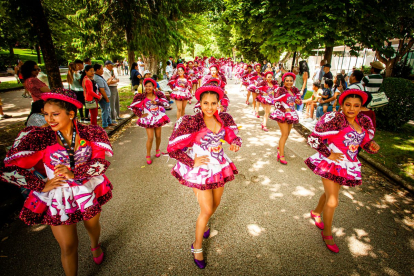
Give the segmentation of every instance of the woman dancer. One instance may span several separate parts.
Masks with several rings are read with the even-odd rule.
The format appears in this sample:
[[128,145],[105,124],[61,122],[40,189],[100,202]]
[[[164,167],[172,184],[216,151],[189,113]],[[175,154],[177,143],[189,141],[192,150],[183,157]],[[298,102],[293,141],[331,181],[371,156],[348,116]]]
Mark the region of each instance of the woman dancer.
[[[252,69],[252,65],[248,64],[245,64],[244,67],[244,71],[241,75],[241,83],[240,87],[244,87],[247,92],[246,106],[247,105],[249,105],[250,91],[247,90],[247,88],[249,84],[248,78],[251,73]],[[239,89],[240,91],[242,90],[240,89]]]
[[267,126],[267,122],[270,112],[271,107],[273,104],[274,98],[274,94],[278,87],[278,85],[277,81],[273,80],[273,72],[266,72],[264,75],[265,80],[262,81],[258,83],[258,85],[257,89],[261,92],[257,97],[257,101],[261,103],[263,108],[265,112],[265,114],[263,118],[263,122],[261,126],[263,131],[267,132],[268,130],[266,126]]
[[187,104],[187,101],[192,99],[192,95],[190,91],[192,84],[187,78],[185,74],[185,67],[181,64],[177,64],[177,74],[172,77],[169,83],[168,83],[172,90],[171,97],[172,99],[176,100],[177,110],[177,121],[181,117],[185,115],[185,108]]
[[156,137],[156,156],[157,158],[161,156],[159,147],[161,142],[161,127],[171,121],[165,113],[165,107],[169,107],[168,101],[163,93],[159,91],[156,91],[157,84],[155,80],[147,78],[143,80],[145,91],[145,93],[136,95],[132,103],[128,108],[132,110],[139,118],[136,124],[146,129],[147,135],[147,140],[146,144],[147,152],[146,158],[147,164],[152,164],[151,155],[151,150],[154,137],[154,132]]
[[283,86],[279,87],[276,92],[274,101],[275,108],[274,112],[270,116],[270,118],[277,121],[278,124],[281,131],[281,136],[279,142],[277,160],[282,164],[287,165],[287,161],[285,160],[284,153],[285,144],[287,140],[291,130],[294,123],[298,123],[299,119],[298,115],[295,110],[295,103],[299,105],[302,103],[299,90],[295,87],[293,85],[295,78],[295,74],[289,72],[284,74],[282,78]]
[[210,66],[210,73],[203,77],[202,82],[201,84],[204,85],[211,79],[219,79],[225,86],[227,83],[227,81],[225,76],[219,71],[220,66],[216,64],[214,64]]
[[255,66],[255,71],[251,73],[248,77],[249,85],[247,88],[247,89],[251,94],[252,92],[253,101],[252,106],[253,104],[253,111],[256,117],[259,118],[260,118],[259,113],[258,115],[259,106],[260,105],[256,104],[256,99],[259,92],[256,88],[257,84],[263,77],[261,73],[261,64],[259,63],[258,62]]
[[[105,158],[105,155],[112,156],[112,148],[106,132],[100,126],[78,124],[76,118],[77,109],[81,108],[82,104],[76,100],[76,94],[69,90],[60,88],[42,94],[41,98],[45,101],[44,112],[48,127],[28,127],[21,131],[4,161],[6,166],[1,173],[1,180],[20,186],[24,186],[32,190],[26,201],[20,214],[20,218],[28,225],[41,224],[46,224],[51,226],[52,233],[58,242],[61,249],[61,262],[66,275],[77,275],[78,265],[78,246],[77,223],[82,220],[90,238],[93,259],[96,264],[102,264],[104,254],[99,243],[101,227],[99,221],[102,206],[112,198],[112,185],[104,174],[110,164]],[[36,166],[39,162],[43,163],[46,171],[47,181],[42,180],[28,169]]]
[[[227,93],[225,90],[224,93],[223,98],[218,102],[220,103],[219,106],[218,111],[221,112],[227,112],[230,101],[227,95]],[[211,79],[207,81],[206,85],[212,85],[221,87],[224,90],[225,85],[220,80],[216,79]],[[201,109],[201,105],[199,101],[198,101],[193,109],[195,113],[202,112]]]
[[[317,124],[314,131],[308,138],[308,144],[319,152],[308,158],[305,162],[308,167],[316,174],[322,177],[322,181],[325,191],[320,198],[317,207],[310,213],[317,227],[323,230],[321,234],[327,248],[333,252],[338,253],[339,249],[335,243],[332,236],[332,224],[334,213],[338,203],[339,190],[342,185],[352,187],[362,184],[361,177],[361,164],[357,157],[359,146],[369,153],[377,153],[380,147],[377,143],[372,140],[375,132],[371,119],[360,112],[362,106],[367,100],[368,96],[365,92],[351,88],[340,95],[339,102],[342,108],[342,112],[330,112],[323,115]],[[322,222],[321,215],[323,213],[324,222]]]
[[173,132],[169,140],[168,151],[170,156],[178,160],[177,165],[172,169],[172,174],[178,179],[180,183],[193,189],[199,203],[201,210],[196,223],[195,241],[191,246],[191,251],[194,256],[194,261],[197,266],[202,269],[206,266],[203,256],[202,242],[203,238],[208,238],[210,234],[210,230],[207,225],[210,218],[219,206],[225,183],[231,181],[238,172],[235,166],[225,153],[222,147],[222,142],[225,141],[230,145],[230,150],[237,152],[241,146],[241,138],[237,137],[238,129],[232,117],[227,113],[218,113],[218,103],[225,93],[219,86],[207,85],[199,88],[196,92],[196,97],[201,103],[201,108],[202,112],[192,116],[186,116],[177,122]]
[[[194,68],[194,64],[193,61],[188,61],[188,66],[186,71],[188,78],[188,79],[191,83],[191,92],[193,96],[195,93],[196,87],[198,82],[197,77],[197,70],[195,66]],[[189,104],[191,104],[191,100],[190,99]]]

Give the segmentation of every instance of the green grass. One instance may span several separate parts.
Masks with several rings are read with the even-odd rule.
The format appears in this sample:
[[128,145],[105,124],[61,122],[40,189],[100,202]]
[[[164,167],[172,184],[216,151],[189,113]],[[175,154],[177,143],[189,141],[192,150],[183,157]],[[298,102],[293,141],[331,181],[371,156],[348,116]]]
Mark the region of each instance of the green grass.
[[9,81],[5,82],[1,82],[0,85],[0,90],[15,88],[20,87],[18,88],[23,88],[23,85],[21,83],[17,83],[17,81]]
[[313,93],[313,90],[307,90],[306,94],[305,95],[304,100],[305,100],[311,97]]
[[131,92],[131,88],[130,86],[126,86],[119,89],[119,90],[120,110],[122,113],[126,113],[128,110],[128,106],[132,103],[134,96],[135,95]]
[[[24,62],[28,60],[32,60],[36,62],[37,62],[37,55],[35,50],[27,49],[14,48],[14,53],[15,55],[19,55],[19,59],[20,59]],[[0,51],[0,54],[9,54],[9,51],[7,50],[2,50],[4,51]],[[42,63],[44,63],[43,57],[41,56]]]
[[381,130],[377,130],[375,134],[374,140],[379,144],[381,148],[378,154],[369,155],[374,159],[389,169],[409,182],[414,183],[414,125],[407,123],[399,132],[392,132]]

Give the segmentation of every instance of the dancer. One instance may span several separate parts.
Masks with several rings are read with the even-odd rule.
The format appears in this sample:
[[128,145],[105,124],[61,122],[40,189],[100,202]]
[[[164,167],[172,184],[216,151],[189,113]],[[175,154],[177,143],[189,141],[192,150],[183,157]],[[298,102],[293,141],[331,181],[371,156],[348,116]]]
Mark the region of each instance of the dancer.
[[176,100],[177,110],[177,121],[185,114],[185,108],[187,104],[187,101],[192,99],[192,95],[190,91],[192,84],[187,78],[185,74],[185,67],[181,64],[177,64],[177,74],[173,75],[169,83],[168,83],[172,90],[171,97],[172,99]]
[[[248,77],[250,76],[252,69],[252,65],[248,64],[245,64],[244,67],[244,71],[241,76],[241,83],[240,88],[244,86],[244,87],[247,92],[247,94],[246,105],[249,105],[250,91],[247,90],[247,88],[249,84]],[[242,90],[240,89],[239,89],[240,91]]]
[[[187,65],[188,65],[186,72],[188,79],[191,83],[191,92],[193,96],[194,96],[198,81],[197,78],[197,69],[199,68],[194,67],[194,65],[193,61],[188,61]],[[187,103],[191,104],[191,100]]]
[[147,150],[146,161],[148,165],[152,164],[151,153],[152,145],[155,132],[156,142],[156,156],[157,158],[161,156],[160,150],[161,136],[161,127],[170,122],[170,120],[165,113],[165,107],[169,107],[169,103],[164,94],[160,91],[156,91],[157,84],[155,80],[148,78],[143,81],[145,93],[139,94],[136,95],[132,103],[128,108],[132,110],[139,118],[136,124],[146,129],[147,135],[147,139],[146,146]]
[[[224,91],[224,93],[223,97],[219,102],[220,104],[218,110],[220,112],[227,112],[230,101],[227,95],[227,93],[224,89],[224,83],[217,79],[211,79],[207,81],[206,85],[213,85],[221,87]],[[198,101],[193,109],[195,113],[202,112],[201,109],[201,105],[199,101]]]
[[242,144],[241,138],[237,137],[238,129],[232,117],[227,113],[218,113],[217,109],[219,100],[223,98],[224,92],[219,86],[207,85],[199,88],[196,92],[196,97],[201,103],[201,108],[202,112],[192,116],[185,116],[176,123],[174,130],[169,140],[168,151],[170,156],[178,160],[171,173],[178,179],[181,184],[192,188],[195,195],[199,203],[201,210],[196,223],[195,241],[191,246],[191,251],[194,255],[194,261],[197,266],[202,269],[206,266],[203,256],[202,242],[203,238],[208,238],[210,234],[210,229],[207,225],[210,218],[219,206],[225,183],[231,181],[238,172],[235,166],[225,153],[222,147],[222,142],[225,141],[230,145],[230,150],[237,152]]
[[284,74],[282,78],[283,86],[279,87],[276,92],[274,101],[275,103],[275,110],[270,116],[271,119],[276,120],[278,124],[281,131],[281,136],[279,142],[277,160],[282,164],[287,165],[287,161],[285,159],[284,152],[285,144],[287,140],[291,130],[294,123],[299,123],[299,118],[297,113],[295,110],[295,103],[299,106],[302,102],[300,98],[300,91],[295,87],[293,85],[295,78],[295,74],[289,72]]
[[[48,92],[42,93],[41,98],[45,101],[44,108],[45,117],[49,127],[28,127],[21,131],[4,161],[6,166],[1,173],[0,180],[31,189],[19,217],[28,225],[41,224],[46,224],[51,226],[52,233],[58,242],[61,249],[61,262],[66,275],[77,275],[78,265],[78,246],[77,223],[82,220],[90,238],[93,259],[96,264],[102,264],[104,254],[99,243],[101,227],[99,221],[102,206],[112,198],[112,185],[104,174],[110,164],[105,158],[105,155],[112,156],[112,148],[106,132],[100,126],[78,124],[75,112],[83,106],[76,98],[75,92],[60,88]],[[27,170],[38,165],[43,163],[47,178],[44,182],[39,175]]]
[[[342,93],[339,99],[339,103],[342,108],[342,112],[330,112],[323,115],[317,124],[314,131],[308,138],[308,144],[319,152],[305,160],[306,165],[316,174],[322,177],[322,181],[325,191],[320,198],[317,207],[310,213],[317,227],[323,230],[321,234],[327,248],[333,252],[338,253],[339,249],[335,243],[332,236],[332,224],[334,213],[338,203],[339,190],[342,185],[352,187],[362,184],[361,177],[361,164],[357,157],[359,146],[369,153],[377,153],[381,147],[373,140],[375,129],[370,118],[364,114],[360,113],[362,105],[368,100],[368,94],[360,90],[351,89]],[[323,213],[324,222],[322,222],[321,215]]]
[[256,106],[256,99],[258,95],[259,91],[256,88],[258,82],[262,80],[263,77],[261,73],[261,65],[262,64],[258,63],[255,66],[255,71],[250,74],[247,78],[248,78],[249,85],[247,89],[251,94],[252,92],[253,103],[252,101],[253,111],[254,113],[257,118],[261,118],[260,117],[258,113],[259,107],[258,103]]
[[210,66],[210,73],[204,76],[201,83],[203,87],[210,79],[219,79],[225,86],[227,83],[227,81],[225,76],[219,71],[220,67],[218,64],[214,64]]
[[273,80],[273,73],[271,72],[266,72],[264,75],[265,80],[260,81],[258,84],[257,90],[261,92],[257,97],[257,101],[261,103],[263,108],[265,112],[265,114],[263,118],[263,122],[261,126],[263,131],[267,132],[268,130],[266,126],[267,126],[267,121],[269,117],[271,106],[273,105],[274,97],[274,92],[278,89],[278,85],[277,81]]

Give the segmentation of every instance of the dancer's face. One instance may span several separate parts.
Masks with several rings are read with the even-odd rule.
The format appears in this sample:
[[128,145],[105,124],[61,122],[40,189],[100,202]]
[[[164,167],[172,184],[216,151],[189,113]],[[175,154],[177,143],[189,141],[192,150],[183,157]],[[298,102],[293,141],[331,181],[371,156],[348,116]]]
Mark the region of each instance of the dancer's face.
[[218,102],[218,98],[216,94],[215,93],[211,93],[209,94],[204,94],[200,101],[201,109],[205,117],[213,117],[215,112],[217,111],[219,103]]
[[286,78],[285,76],[284,82],[284,86],[288,87],[286,88],[291,88],[293,86],[294,80],[293,82],[293,77],[289,76],[287,76]]
[[212,67],[210,70],[212,75],[215,76],[217,75],[217,68],[216,67]]
[[266,76],[266,81],[270,83],[272,80],[272,76],[273,75],[269,74],[267,75]]
[[180,67],[178,70],[178,74],[180,77],[184,76],[184,70]]
[[360,99],[358,98],[347,98],[344,102],[342,106],[342,110],[344,115],[349,119],[354,119],[359,113],[361,109],[362,103]]
[[154,86],[152,82],[148,81],[145,85],[145,90],[146,94],[152,94],[154,90]]
[[255,67],[256,72],[260,73],[261,69],[259,65]]
[[50,125],[53,131],[65,130],[72,126],[71,123],[73,119],[75,116],[74,111],[66,112],[68,111],[55,104],[51,103],[46,103],[44,106],[44,113],[46,122]]

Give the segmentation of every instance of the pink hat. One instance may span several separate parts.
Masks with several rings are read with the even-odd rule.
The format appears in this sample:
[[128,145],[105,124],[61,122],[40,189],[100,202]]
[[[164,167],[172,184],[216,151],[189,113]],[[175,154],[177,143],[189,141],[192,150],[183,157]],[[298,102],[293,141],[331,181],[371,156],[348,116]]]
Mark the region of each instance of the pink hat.
[[56,99],[68,102],[74,105],[75,105],[75,107],[79,109],[82,108],[83,104],[79,101],[78,102],[76,94],[73,91],[62,88],[56,88],[49,91],[51,92],[43,93],[41,95],[41,99],[45,101],[48,99]]
[[366,92],[356,89],[348,89],[350,90],[346,90],[340,95],[339,100],[339,104],[342,105],[344,100],[346,96],[354,94],[357,95],[361,96],[362,100],[362,104],[365,104],[368,98],[368,96]]
[[252,68],[252,65],[251,64],[247,64],[247,69],[248,67]]
[[269,74],[271,74],[273,77],[273,72],[269,71],[264,73],[264,77],[265,77]]
[[185,71],[186,68],[185,67],[183,64],[178,64],[176,67],[177,71],[180,67],[181,68]]
[[203,92],[205,92],[209,91],[217,93],[219,97],[219,101],[220,100],[224,97],[224,90],[220,87],[215,85],[207,84],[209,85],[205,85],[197,89],[195,93],[195,96],[198,101],[200,101],[200,97]]
[[256,68],[258,66],[262,67],[261,66],[261,64],[260,63],[256,63],[254,66]]
[[294,73],[288,72],[286,73],[282,76],[282,81],[284,81],[284,79],[288,76],[292,77],[295,82],[296,76]]
[[193,61],[188,61],[187,64],[193,64]]
[[210,83],[214,82],[218,82],[217,83],[220,87],[224,89],[225,83],[220,80],[216,78],[212,78],[208,80],[207,81],[205,84],[205,85],[208,84],[215,85]]
[[155,88],[156,86],[157,88],[157,84],[156,81],[151,78],[145,78],[143,82],[144,86],[147,82],[152,82]]
[[211,65],[210,65],[209,69],[212,69],[210,68],[215,67],[218,71],[220,68],[218,64],[213,64]]

